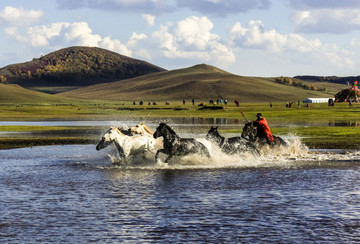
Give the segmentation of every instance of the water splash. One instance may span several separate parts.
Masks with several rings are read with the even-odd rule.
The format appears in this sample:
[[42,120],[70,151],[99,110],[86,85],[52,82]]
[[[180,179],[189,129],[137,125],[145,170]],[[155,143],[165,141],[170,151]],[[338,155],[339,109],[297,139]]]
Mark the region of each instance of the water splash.
[[198,155],[190,155],[182,157],[173,157],[168,164],[164,163],[167,156],[160,153],[159,162],[154,162],[155,153],[148,153],[144,155],[134,155],[130,157],[125,161],[120,160],[118,154],[108,154],[113,167],[130,168],[175,169],[212,168],[242,168],[267,167],[282,166],[287,163],[302,160],[306,160],[313,157],[314,152],[312,152],[303,144],[301,142],[300,138],[293,136],[289,136],[286,138],[287,146],[274,149],[267,146],[263,147],[260,155],[249,152],[247,152],[231,155],[226,154],[220,150],[217,146],[208,141],[204,138],[196,138],[208,148],[211,156],[210,158]]

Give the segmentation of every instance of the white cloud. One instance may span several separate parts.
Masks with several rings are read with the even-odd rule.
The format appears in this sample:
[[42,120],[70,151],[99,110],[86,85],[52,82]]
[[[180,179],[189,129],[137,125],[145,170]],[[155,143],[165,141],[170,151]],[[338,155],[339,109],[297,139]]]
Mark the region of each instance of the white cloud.
[[114,40],[109,37],[104,38],[97,34],[93,34],[91,29],[86,22],[77,22],[73,23],[59,22],[49,25],[45,25],[26,28],[8,28],[6,31],[7,35],[14,38],[19,41],[30,45],[33,47],[44,47],[48,48],[60,46],[70,46],[77,45],[81,46],[102,47],[122,54],[127,56],[131,56],[131,51],[118,40]]
[[287,0],[295,11],[292,14],[290,18],[297,31],[305,33],[326,33],[341,34],[360,29],[360,0],[329,0],[325,1],[313,0]]
[[142,14],[142,17],[145,21],[148,26],[153,26],[155,23],[155,16],[148,14]]
[[351,53],[345,50],[339,49],[336,45],[324,44],[318,39],[308,40],[302,36],[297,34],[281,34],[273,30],[267,30],[261,21],[250,21],[246,26],[242,26],[240,23],[236,23],[230,30],[231,40],[232,45],[237,48],[250,49],[258,52],[268,57],[272,58],[275,56],[287,58],[290,54],[294,57],[304,58],[311,62],[315,61],[320,62],[326,62],[338,66],[345,66],[349,67],[354,65],[351,59],[350,60]]
[[297,30],[301,32],[310,33],[346,33],[351,31],[360,29],[360,9],[356,9],[352,10],[348,9],[321,9],[319,10],[309,10],[297,11],[292,15],[291,19]]
[[105,37],[100,40],[98,44],[99,47],[114,51],[126,56],[131,56],[132,54],[132,52],[128,49],[126,45],[122,44],[119,40],[114,40],[109,37]]
[[22,8],[15,8],[10,6],[6,6],[1,12],[0,10],[0,24],[11,26],[20,26],[29,25],[40,20],[40,19],[43,15],[43,12],[40,10],[25,10]]
[[[206,17],[201,17],[192,16],[180,21],[175,25],[170,24],[161,26],[158,30],[152,33],[149,37],[137,34],[133,36],[129,43],[135,55],[140,56],[142,52],[147,54],[146,58],[154,60],[163,60],[160,62],[176,62],[180,60],[184,61],[187,60],[193,63],[204,63],[204,62],[220,66],[221,67],[227,67],[235,62],[235,57],[231,49],[226,46],[218,35],[212,33],[213,23]],[[141,49],[141,53],[136,51]]]
[[358,38],[354,38],[350,40],[350,46],[355,48],[359,48],[360,46],[360,40]]

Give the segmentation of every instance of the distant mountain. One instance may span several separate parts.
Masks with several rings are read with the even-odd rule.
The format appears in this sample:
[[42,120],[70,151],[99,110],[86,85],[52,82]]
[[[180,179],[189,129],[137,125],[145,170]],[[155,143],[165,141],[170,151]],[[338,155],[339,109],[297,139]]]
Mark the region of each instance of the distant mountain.
[[151,73],[165,71],[164,69],[146,62],[121,55],[104,49],[92,47],[69,47],[48,54],[39,58],[35,58],[29,62],[9,65],[0,69],[0,80],[2,83],[17,84],[27,88],[42,86],[68,86],[72,87],[85,86],[94,84],[126,79],[135,77]]
[[350,76],[346,77],[328,76],[314,76],[304,75],[302,76],[295,76],[294,78],[309,82],[325,82],[341,84],[347,84],[347,82],[351,83],[356,80],[359,81],[360,81],[360,76]]
[[202,64],[187,68],[150,74],[130,79],[103,84],[94,85],[80,88],[59,94],[68,97],[82,99],[94,99],[118,101],[137,101],[141,100],[148,101],[168,101],[188,99],[193,99],[205,101],[214,100],[222,98],[231,101],[238,99],[243,102],[293,101],[302,100],[308,97],[333,97],[335,93],[326,89],[320,89],[312,84],[295,79],[286,77],[270,78],[237,76],[209,65]]

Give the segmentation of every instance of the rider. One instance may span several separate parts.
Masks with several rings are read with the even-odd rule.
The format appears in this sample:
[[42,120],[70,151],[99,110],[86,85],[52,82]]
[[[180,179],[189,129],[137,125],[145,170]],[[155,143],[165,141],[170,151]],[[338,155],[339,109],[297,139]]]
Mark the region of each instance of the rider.
[[260,139],[265,139],[268,144],[271,144],[274,140],[273,136],[268,125],[268,124],[267,120],[264,117],[263,118],[261,113],[259,113],[255,116],[257,116],[257,120],[252,121],[254,126],[258,127],[257,128],[257,137]]

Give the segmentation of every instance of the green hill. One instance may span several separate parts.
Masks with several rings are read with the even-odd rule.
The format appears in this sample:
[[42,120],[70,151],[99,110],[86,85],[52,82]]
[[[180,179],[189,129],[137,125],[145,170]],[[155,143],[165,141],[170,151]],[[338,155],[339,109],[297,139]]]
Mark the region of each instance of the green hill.
[[39,58],[35,58],[29,62],[9,65],[0,69],[0,78],[2,83],[17,84],[27,88],[42,87],[62,87],[67,86],[68,88],[82,86],[131,78],[155,72],[164,71],[164,69],[143,61],[127,57],[104,49],[92,47],[69,47],[48,54]]
[[70,103],[74,101],[74,99],[66,98],[60,96],[56,96],[48,94],[27,89],[23,88],[18,85],[14,84],[0,84],[0,103],[3,104],[45,104],[66,103]]
[[140,100],[149,101],[168,101],[194,98],[198,100],[208,101],[210,99],[226,98],[231,101],[236,98],[243,102],[293,101],[302,100],[308,97],[333,97],[336,92],[332,90],[320,89],[309,83],[291,78],[267,78],[238,76],[224,71],[212,66],[203,64],[187,68],[150,74],[130,79],[103,84],[94,85],[77,89],[59,94],[67,97],[83,99],[97,99],[117,101],[136,101]]

